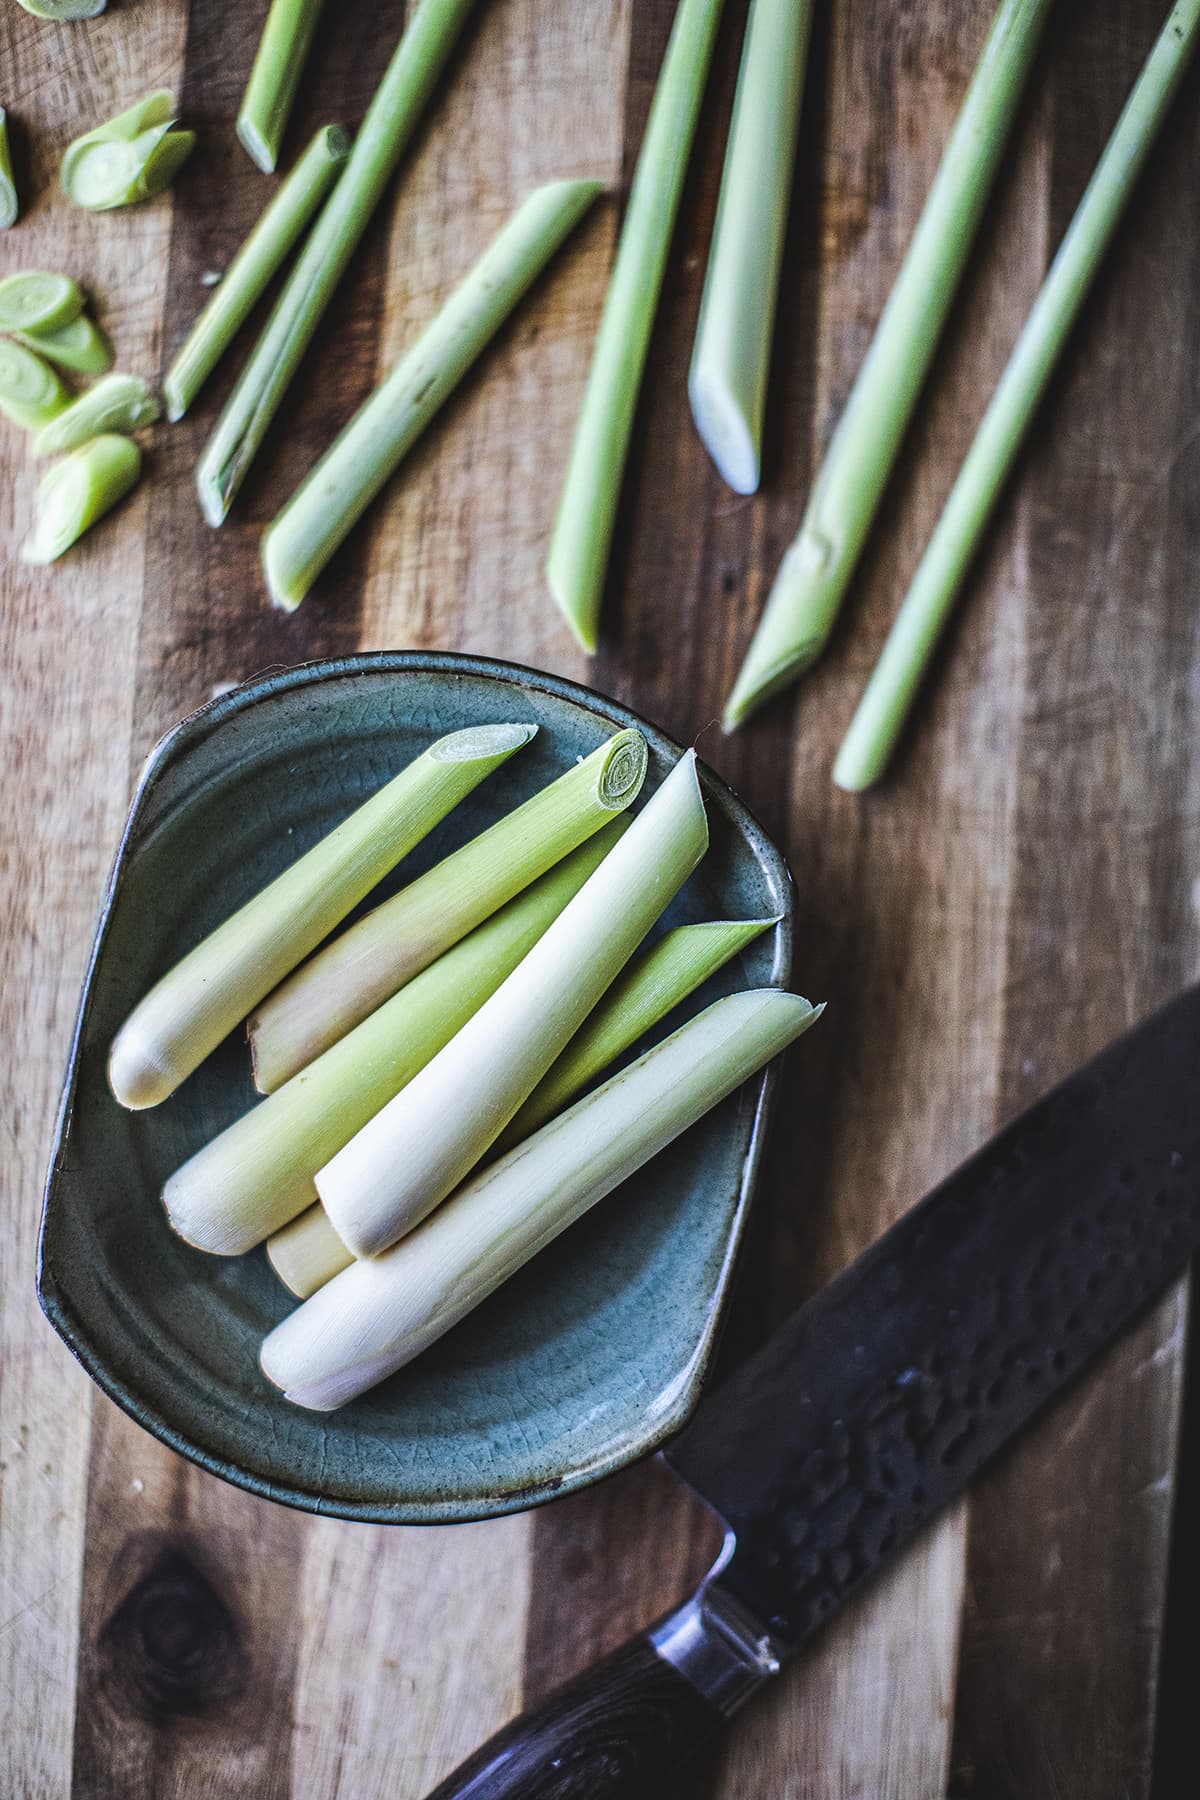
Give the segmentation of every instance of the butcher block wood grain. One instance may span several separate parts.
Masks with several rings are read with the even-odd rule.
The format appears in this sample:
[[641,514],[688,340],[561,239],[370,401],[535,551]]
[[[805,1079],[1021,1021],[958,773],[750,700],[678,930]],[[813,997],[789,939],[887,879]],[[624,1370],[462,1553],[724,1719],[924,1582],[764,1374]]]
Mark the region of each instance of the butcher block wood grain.
[[[594,682],[701,746],[786,845],[799,888],[798,986],[830,1002],[819,1054],[794,1058],[726,1348],[747,1348],[1011,1113],[1200,971],[1200,205],[1200,75],[1189,76],[973,573],[961,614],[891,780],[864,800],[830,787],[832,755],[1023,316],[1164,10],[1166,0],[1059,0],[981,240],[831,652],[799,692],[729,741],[713,724],[907,242],[992,12],[991,0],[827,0],[818,6],[787,251],[762,493],[744,500],[723,489],[690,426],[684,388],[746,5],[729,0],[649,363],[598,658],[587,664],[551,606],[540,571],[629,178],[673,11],[670,0],[484,0],[226,528],[200,522],[189,473],[233,374],[223,369],[185,423],[154,433],[146,480],[127,506],[53,570],[17,564],[36,479],[19,434],[0,434],[5,1109],[0,1190],[0,1795],[15,1799],[416,1800],[507,1716],[683,1596],[714,1554],[716,1523],[654,1463],[533,1515],[453,1529],[392,1531],[305,1518],[225,1487],[154,1443],[92,1389],[39,1315],[32,1286],[40,1183],[90,926],[137,767],[156,736],[183,712],[265,666],[363,647],[437,646],[501,654]],[[1181,1287],[746,1714],[692,1790],[710,1800],[1175,1800],[1196,1790],[1185,1766],[1197,1655],[1195,1521],[1174,1515],[1196,1476],[1200,1406],[1184,1392],[1190,1308]],[[60,28],[0,5],[0,99],[10,110],[25,216],[0,242],[0,267],[63,267],[86,282],[125,368],[162,368],[272,186],[235,145],[231,127],[264,6],[209,0],[114,0],[103,19]],[[262,524],[529,187],[554,175],[600,174],[611,188],[295,617],[265,607],[256,558]],[[172,86],[204,146],[160,202],[100,218],[72,211],[55,191],[58,158],[72,135],[154,86]],[[342,0],[326,11],[286,155],[321,121],[360,119],[405,9]]]

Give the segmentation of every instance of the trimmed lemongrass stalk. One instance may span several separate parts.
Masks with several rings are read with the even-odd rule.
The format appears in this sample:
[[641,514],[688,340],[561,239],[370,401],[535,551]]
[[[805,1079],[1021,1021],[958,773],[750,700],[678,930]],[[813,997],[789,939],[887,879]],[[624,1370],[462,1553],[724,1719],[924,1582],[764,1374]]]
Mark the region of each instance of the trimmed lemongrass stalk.
[[106,11],[107,0],[17,0],[25,11],[38,18],[56,22],[74,22],[99,16]]
[[763,419],[780,276],[802,104],[813,0],[753,0],[748,20],[716,218],[689,377],[689,396],[696,429],[723,478],[737,493],[750,494],[759,488]]
[[22,561],[43,566],[57,559],[134,488],[141,471],[141,453],[137,445],[124,436],[109,434],[96,437],[51,468],[38,484],[36,524],[21,548]]
[[1024,89],[1052,0],[1002,0],[901,268],[813,486],[799,532],[783,558],[762,617],[725,708],[723,726],[730,732],[813,664],[823,652],[889,478],[967,260]]
[[341,125],[328,125],[318,131],[248,235],[172,363],[162,384],[169,420],[181,419],[327,196],[348,157],[352,140]]
[[[564,1109],[597,1076],[728,960],[776,921],[757,920],[745,922],[714,922],[675,928],[635,959],[618,978],[492,1147],[499,1155]],[[267,1252],[281,1280],[302,1299],[354,1260],[318,1204],[270,1240]],[[429,970],[402,995],[428,978]]]
[[30,431],[39,431],[68,407],[71,396],[55,371],[31,350],[10,340],[0,339],[0,411],[13,422]]
[[580,763],[364,917],[325,948],[265,1001],[248,1023],[256,1085],[269,1094],[332,1045],[441,954],[630,805],[642,787],[648,758],[645,741],[635,729],[618,733]]
[[1179,0],[1172,10],[1119,119],[1040,290],[953,487],[836,760],[832,777],[841,788],[860,792],[879,780],[887,767],[981,537],[1144,162],[1200,36],[1200,0]]
[[57,272],[37,271],[20,271],[0,281],[0,332],[53,331],[68,324],[80,314],[84,305],[84,294],[72,277]]
[[723,0],[680,0],[651,108],[633,180],[560,501],[546,568],[550,589],[585,651],[594,655],[613,530],[641,381]]
[[272,0],[237,120],[237,135],[248,154],[263,172],[274,172],[303,67],[308,56],[324,0]]
[[547,184],[530,195],[515,212],[433,320],[355,415],[267,530],[262,547],[264,573],[273,605],[294,611],[322,569],[603,187],[600,181],[570,180]]
[[356,1256],[376,1255],[414,1227],[458,1185],[485,1153],[583,1023],[707,849],[708,828],[693,752],[688,750],[593,875],[516,968],[440,1052],[316,1176],[316,1187],[336,1233]]
[[431,1059],[511,972],[607,853],[626,821],[615,821],[441,957],[322,1056],[207,1144],[167,1181],[162,1197],[173,1228],[196,1247],[217,1254],[242,1254],[316,1202],[315,1173]]
[[149,199],[167,187],[195,145],[195,133],[175,129],[174,100],[169,90],[156,90],[121,113],[73,141],[64,153],[60,179],[63,192],[73,203],[87,210],[108,210]]
[[351,1265],[287,1317],[263,1341],[261,1361],[265,1374],[297,1405],[328,1412],[346,1403],[414,1359],[568,1227],[806,1031],[822,1010],[782,990],[761,988],[723,998],[497,1161],[475,1173],[440,1209],[383,1256]]
[[0,229],[8,228],[16,224],[19,214],[19,201],[14,177],[8,131],[7,110],[0,105]]
[[155,421],[160,415],[160,404],[142,377],[114,371],[80,395],[38,432],[33,445],[35,456],[58,454],[85,444],[98,435],[107,432],[130,433]]
[[107,338],[86,313],[81,313],[77,318],[53,331],[21,331],[16,334],[21,342],[53,362],[76,373],[87,375],[102,375],[112,368],[114,357],[112,348]]
[[196,472],[197,491],[204,517],[212,526],[222,523],[375,209],[395,171],[476,0],[421,0],[406,28],[369,107],[344,170],[309,235],[262,334],[204,450]]
[[119,1030],[110,1055],[109,1082],[120,1104],[137,1111],[164,1101],[218,1044],[345,916],[379,880],[483,780],[533,737],[536,726],[506,724],[472,728],[442,737],[216,929],[161,978]]

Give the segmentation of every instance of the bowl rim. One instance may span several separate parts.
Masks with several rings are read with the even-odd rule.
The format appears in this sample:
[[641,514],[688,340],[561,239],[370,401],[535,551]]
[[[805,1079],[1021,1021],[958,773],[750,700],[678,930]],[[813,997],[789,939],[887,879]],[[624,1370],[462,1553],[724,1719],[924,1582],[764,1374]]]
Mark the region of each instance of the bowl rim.
[[[73,1112],[83,1032],[93,999],[93,980],[131,848],[135,847],[144,797],[153,782],[197,740],[236,716],[280,695],[361,674],[464,674],[536,690],[595,714],[618,729],[638,728],[656,749],[678,757],[684,750],[671,736],[621,702],[572,680],[499,658],[455,651],[369,651],[266,668],[187,714],[159,738],[142,764],[108,875],[84,972],[43,1188],[36,1265],[37,1297],[48,1322],[99,1388],[136,1424],[191,1462],[240,1489],[310,1514],[372,1524],[451,1524],[515,1514],[597,1483],[651,1454],[682,1429],[696,1410],[722,1334],[733,1274],[763,1156],[767,1128],[779,1078],[778,1058],[762,1071],[734,1211],[721,1262],[713,1317],[676,1400],[643,1435],[610,1453],[529,1485],[465,1501],[442,1497],[423,1504],[330,1497],[293,1482],[279,1482],[220,1453],[180,1429],[136,1393],[113,1370],[70,1303],[53,1270],[46,1236],[51,1196]],[[785,984],[791,973],[795,923],[794,888],[785,856],[733,787],[698,756],[697,767],[707,797],[717,797],[738,831],[777,880],[784,900],[776,929],[773,981]]]

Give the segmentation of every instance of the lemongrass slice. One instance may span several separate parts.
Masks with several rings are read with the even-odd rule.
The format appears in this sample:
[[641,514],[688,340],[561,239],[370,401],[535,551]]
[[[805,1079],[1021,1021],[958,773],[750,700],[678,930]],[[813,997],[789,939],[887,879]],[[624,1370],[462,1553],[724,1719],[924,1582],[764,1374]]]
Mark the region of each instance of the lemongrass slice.
[[405,29],[366,114],[343,173],[309,235],[262,334],[206,446],[196,472],[197,492],[205,519],[214,526],[222,523],[357,245],[396,168],[476,0],[421,0]]
[[11,227],[16,223],[19,215],[19,201],[14,177],[8,131],[8,118],[6,109],[0,105],[0,229]]
[[279,151],[324,0],[271,0],[251,74],[237,119],[237,136],[253,161],[265,172],[273,172],[277,165]]
[[45,330],[52,331],[71,322],[84,308],[84,295],[77,283],[64,273],[43,271],[20,271],[0,280],[0,331],[9,332]]
[[699,434],[725,481],[744,495],[756,491],[760,481],[763,419],[779,282],[791,191],[812,17],[812,0],[753,0],[747,25],[718,206],[689,377],[689,399]]
[[248,1023],[257,1085],[263,1093],[273,1091],[345,1034],[435,958],[632,803],[644,781],[647,759],[645,740],[635,729],[618,733],[589,756],[336,938],[261,1005]]
[[69,323],[52,331],[22,331],[16,334],[21,342],[53,362],[76,373],[88,375],[101,375],[111,369],[114,359],[112,348],[107,338],[85,312]]
[[552,593],[586,652],[595,653],[603,589],[627,454],[643,372],[723,0],[680,0],[644,135],[568,465],[547,562],[547,577]]
[[693,750],[687,752],[593,875],[508,978],[447,1044],[316,1176],[316,1187],[336,1232],[357,1257],[377,1254],[410,1230],[449,1194],[484,1154],[569,1041],[705,852],[709,835]]
[[74,22],[93,18],[105,13],[107,0],[17,0],[25,11],[40,19],[57,22]]
[[0,338],[0,411],[13,422],[30,431],[39,431],[67,408],[70,401],[70,394],[54,370],[32,351],[10,340]]
[[429,325],[354,416],[269,527],[262,544],[263,565],[270,598],[275,606],[294,611],[331,557],[603,187],[599,181],[575,180],[544,184],[522,203]]
[[129,438],[109,434],[96,437],[51,468],[38,485],[36,524],[20,550],[23,561],[43,566],[57,559],[134,488],[141,471],[141,451]]
[[319,129],[250,232],[196,322],[164,378],[163,391],[169,420],[181,419],[307,227],[344,166],[350,150],[350,136],[341,125],[329,125]]
[[163,976],[125,1022],[114,1041],[109,1064],[109,1083],[118,1102],[136,1111],[165,1100],[234,1027],[459,801],[535,735],[535,725],[501,724],[470,728],[441,738],[215,930]]
[[909,247],[812,488],[798,535],[782,559],[765,610],[725,708],[724,727],[731,731],[808,669],[823,652],[892,470],[960,280],[1021,99],[1052,0],[1001,0]]
[[155,421],[161,415],[159,403],[146,382],[141,377],[121,372],[114,372],[100,380],[80,395],[38,432],[33,445],[35,455],[42,456],[61,453],[86,443],[99,434],[107,432],[131,433]]
[[983,532],[1156,135],[1200,37],[1200,0],[1181,0],[1173,8],[1123,110],[1028,317],[954,485],[836,759],[832,778],[843,789],[860,792],[880,779],[888,765]]
[[601,861],[625,823],[622,818],[605,829],[451,949],[322,1056],[203,1147],[166,1182],[162,1198],[174,1230],[199,1249],[227,1255],[248,1251],[316,1201],[315,1174],[453,1035],[514,968]]
[[325,1412],[347,1403],[419,1355],[570,1225],[809,1028],[822,1010],[782,990],[762,989],[725,997],[463,1185],[448,1202],[385,1255],[349,1266],[286,1318],[264,1340],[260,1359],[265,1373],[297,1405]]
[[86,210],[108,210],[149,199],[167,187],[195,145],[195,133],[175,129],[173,96],[166,90],[157,90],[98,127],[74,140],[65,151],[61,171],[61,186],[68,199]]

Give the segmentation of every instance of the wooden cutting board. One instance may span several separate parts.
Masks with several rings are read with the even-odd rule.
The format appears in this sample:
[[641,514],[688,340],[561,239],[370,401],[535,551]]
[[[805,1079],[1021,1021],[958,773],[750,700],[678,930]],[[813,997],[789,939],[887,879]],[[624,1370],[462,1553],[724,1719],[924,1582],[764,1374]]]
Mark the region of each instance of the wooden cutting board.
[[[722,488],[690,427],[684,388],[745,6],[730,0],[646,382],[600,657],[586,664],[550,604],[540,572],[628,179],[673,10],[669,0],[480,0],[479,17],[228,524],[215,534],[199,521],[189,477],[229,375],[182,426],[156,432],[146,480],[125,509],[51,572],[26,572],[12,559],[32,510],[36,474],[12,428],[0,432],[4,698],[5,1062],[0,1498],[0,1793],[14,1799],[239,1796],[414,1800],[507,1715],[683,1595],[714,1548],[713,1526],[655,1465],[537,1514],[457,1529],[388,1531],[304,1518],[229,1489],[159,1447],[92,1390],[36,1312],[33,1275],[41,1170],[92,920],[137,765],[158,733],[217,689],[270,665],[362,647],[435,646],[502,654],[595,683],[699,744],[787,846],[800,892],[798,985],[830,1003],[819,1054],[795,1057],[731,1336],[746,1345],[861,1248],[1004,1118],[1197,973],[1200,890],[1200,81],[1189,78],[970,582],[967,602],[891,782],[865,801],[832,790],[830,759],[1015,332],[1167,3],[1163,0],[1061,0],[980,244],[839,635],[802,693],[727,742],[713,724],[911,231],[992,12],[992,0],[835,0],[819,5],[785,274],[763,493],[741,500]],[[720,1766],[691,1791],[719,1800],[1181,1796],[1200,1612],[1195,1556],[1169,1525],[1195,1501],[1200,1394],[1183,1404],[1189,1300],[1180,1289],[741,1721]],[[264,5],[115,0],[105,19],[62,29],[2,1],[0,97],[13,115],[24,220],[0,241],[0,267],[61,267],[86,280],[127,369],[159,370],[272,188],[233,143],[232,125]],[[613,188],[296,617],[266,608],[256,565],[261,526],[521,196],[540,178],[599,173]],[[71,210],[54,188],[59,155],[71,136],[156,85],[174,88],[203,145],[169,199],[98,219]],[[401,25],[402,6],[344,0],[329,8],[288,151],[323,119],[358,120]]]

